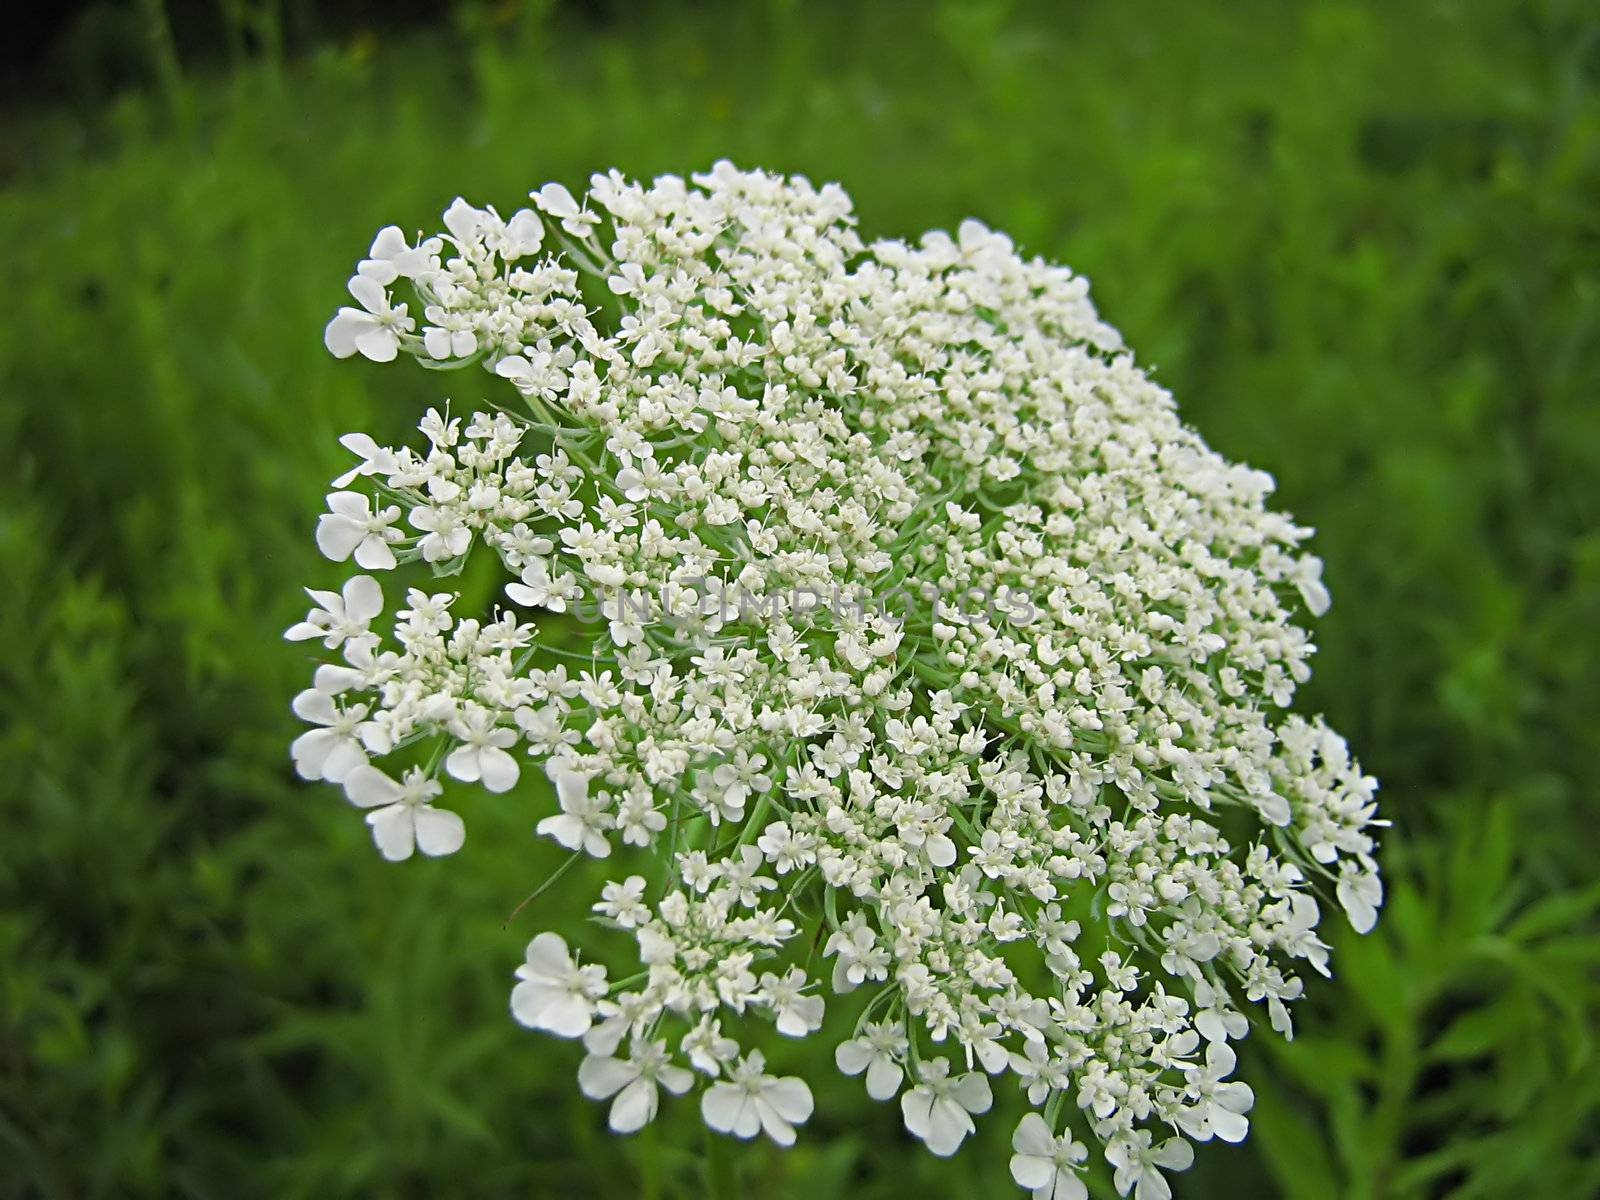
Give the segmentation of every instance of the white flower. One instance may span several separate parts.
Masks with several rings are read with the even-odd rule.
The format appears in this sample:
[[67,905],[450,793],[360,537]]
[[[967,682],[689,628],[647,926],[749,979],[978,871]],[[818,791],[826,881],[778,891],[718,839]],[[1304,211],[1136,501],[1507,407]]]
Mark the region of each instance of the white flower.
[[733,760],[719,765],[712,774],[713,783],[723,791],[718,805],[725,815],[742,810],[751,791],[766,792],[772,788],[772,778],[762,770],[767,764],[766,756],[759,754],[751,755],[742,749],[737,751]]
[[1044,1103],[1052,1091],[1065,1091],[1071,1086],[1071,1077],[1064,1063],[1052,1053],[1043,1039],[1028,1039],[1021,1054],[1013,1053],[1010,1057],[1010,1067],[1024,1085],[1025,1093],[1030,1103],[1037,1106]]
[[514,602],[527,607],[544,607],[556,612],[564,612],[567,606],[565,596],[574,583],[569,573],[558,579],[551,579],[545,559],[533,558],[523,568],[519,582],[510,583],[505,586],[506,595]]
[[813,1112],[813,1098],[806,1083],[797,1077],[776,1077],[764,1072],[765,1061],[762,1052],[753,1051],[730,1069],[728,1081],[712,1084],[702,1096],[702,1117],[711,1129],[748,1139],[763,1131],[780,1146],[791,1146],[795,1140],[795,1125],[804,1123]]
[[1086,1184],[1079,1173],[1087,1158],[1087,1147],[1068,1135],[1054,1136],[1044,1118],[1034,1111],[1022,1118],[1012,1138],[1013,1155],[1010,1160],[1010,1171],[1017,1184],[1032,1191],[1033,1200],[1085,1200],[1088,1194]]
[[324,337],[326,348],[338,358],[346,358],[358,352],[374,362],[391,362],[397,357],[400,333],[410,333],[415,323],[407,314],[405,305],[392,306],[383,285],[369,275],[359,274],[349,279],[348,290],[362,308],[342,307],[326,327]]
[[573,961],[563,938],[552,932],[544,932],[532,939],[527,947],[525,962],[514,972],[519,980],[511,993],[511,1008],[514,1016],[523,1025],[569,1038],[581,1037],[592,1025],[595,1002],[605,995],[607,989],[605,968],[597,965],[579,966]]
[[822,1026],[825,1002],[820,996],[803,994],[803,990],[810,982],[810,977],[802,968],[792,967],[784,976],[767,973],[761,977],[762,1001],[774,1012],[778,1033],[793,1037],[802,1037]]
[[825,943],[824,953],[838,955],[832,975],[832,986],[837,993],[848,992],[868,980],[879,980],[885,978],[889,961],[889,951],[881,945],[861,913],[856,912],[847,917]]
[[1196,1010],[1194,1020],[1196,1030],[1209,1041],[1240,1040],[1247,1034],[1249,1026],[1247,1018],[1231,1006],[1225,990],[1203,981],[1196,984],[1195,993]]
[[548,352],[532,351],[527,355],[509,355],[498,360],[494,367],[495,373],[510,382],[525,395],[536,395],[552,401],[565,387],[568,380],[564,362]]
[[566,186],[551,181],[530,196],[541,210],[558,219],[567,233],[576,238],[586,238],[600,219],[597,214],[582,211]]
[[1312,616],[1321,617],[1327,612],[1331,604],[1331,596],[1322,580],[1323,562],[1314,556],[1302,557],[1291,577]]
[[430,562],[447,561],[466,553],[472,542],[472,529],[464,522],[460,513],[448,507],[420,505],[410,511],[408,518],[412,525],[426,534],[418,544],[424,560]]
[[566,768],[553,760],[547,767],[547,773],[556,787],[561,813],[541,820],[536,827],[536,833],[549,836],[570,850],[582,850],[594,858],[609,857],[611,848],[602,831],[610,825],[600,797],[591,797],[588,792],[589,776]]
[[642,900],[648,882],[643,876],[635,875],[622,882],[607,882],[603,887],[601,900],[591,906],[592,910],[613,921],[623,928],[636,928],[649,920],[650,911]]
[[708,1016],[704,1016],[682,1039],[681,1048],[688,1057],[694,1068],[712,1076],[720,1075],[724,1065],[736,1058],[739,1048],[737,1042],[721,1033],[720,1022]]
[[907,1129],[922,1140],[931,1152],[944,1158],[954,1154],[964,1139],[976,1129],[971,1116],[987,1112],[992,1104],[992,1094],[987,1077],[980,1072],[969,1072],[952,1078],[949,1074],[949,1062],[944,1059],[932,1059],[920,1063],[920,1082],[901,1096],[902,1112]]
[[629,262],[621,265],[617,273],[608,277],[607,282],[611,291],[618,295],[631,295],[644,287],[644,276],[642,267],[636,263]]
[[844,1074],[854,1076],[866,1072],[866,1088],[869,1096],[876,1101],[890,1100],[898,1091],[903,1078],[902,1062],[910,1044],[900,1021],[878,1023],[870,1021],[864,1026],[862,1036],[839,1044],[835,1052],[836,1067]]
[[327,502],[331,511],[320,518],[316,535],[319,549],[333,561],[345,561],[353,555],[358,565],[369,570],[393,569],[397,562],[389,544],[404,538],[403,531],[391,527],[401,513],[397,506],[389,506],[373,512],[368,496],[353,492],[342,491],[328,494]]
[[459,247],[464,249],[479,240],[486,227],[491,225],[494,219],[490,211],[475,208],[462,197],[457,195],[442,214],[442,220],[446,228]]
[[322,727],[303,733],[291,744],[291,752],[298,774],[308,780],[324,779],[336,783],[341,782],[352,772],[368,762],[357,731],[368,711],[367,705],[356,705],[346,708],[338,706],[331,696],[315,687],[302,692],[294,699],[293,710],[301,719]]
[[391,449],[379,446],[368,434],[357,432],[344,435],[339,439],[340,444],[363,460],[333,481],[334,488],[345,488],[358,477],[377,475],[389,476],[399,472],[399,462]]
[[445,759],[445,769],[453,778],[466,782],[481,781],[490,792],[506,792],[516,783],[520,772],[517,762],[506,750],[518,740],[515,730],[496,724],[494,713],[473,704],[451,722],[450,733],[462,743]]
[[650,494],[643,473],[632,467],[626,467],[619,470],[615,478],[615,485],[629,502],[637,503],[646,500]]
[[322,637],[325,648],[336,649],[348,640],[364,641],[368,638],[370,623],[383,609],[382,587],[371,576],[359,575],[347,580],[340,594],[306,588],[307,594],[319,605],[308,613],[305,620],[291,627],[284,635],[286,639],[296,641]]
[[448,315],[430,310],[428,314],[429,320],[440,320],[456,324],[454,328],[438,325],[431,325],[424,330],[423,339],[425,350],[435,360],[469,357],[478,349],[478,339],[474,330],[466,327],[459,319],[453,321]]
[[530,209],[519,209],[505,224],[504,234],[497,241],[496,249],[502,259],[511,262],[536,253],[543,241],[543,226],[536,214]]
[[[363,575],[287,633],[333,652],[296,708],[318,726],[294,743],[296,769],[371,800],[380,849],[438,851],[428,779],[367,767],[365,757],[446,741],[443,775],[509,789],[526,752],[552,779],[556,797],[535,828],[575,853],[640,857],[587,898],[595,933],[637,953],[623,988],[538,939],[515,996],[520,1018],[584,1036],[583,1090],[611,1101],[613,1127],[635,1129],[654,1113],[660,1087],[684,1083],[664,1048],[709,1079],[702,1110],[715,1127],[790,1140],[812,1101],[799,1080],[774,1080],[718,1022],[769,1014],[782,1035],[810,1035],[830,1013],[820,988],[865,990],[863,1023],[834,1056],[877,1099],[899,1098],[907,1124],[938,1155],[954,1153],[992,1099],[985,1073],[1013,1075],[1033,1110],[1014,1135],[1013,1175],[1044,1200],[1082,1200],[1084,1148],[1055,1122],[1070,1096],[1128,1192],[1165,1200],[1163,1170],[1188,1165],[1191,1139],[1244,1137],[1251,1092],[1228,1078],[1249,1002],[1285,1037],[1307,974],[1329,970],[1333,894],[1359,930],[1378,918],[1376,785],[1328,725],[1283,711],[1309,676],[1314,644],[1302,621],[1328,604],[1307,530],[1269,506],[1272,478],[1216,455],[1093,308],[1086,281],[974,221],[909,242],[862,238],[844,190],[718,163],[704,174],[633,183],[616,171],[593,176],[584,196],[551,183],[510,219],[457,198],[433,238],[381,230],[325,340],[335,352],[479,369],[499,392],[474,410],[428,409],[414,444],[389,450],[361,433],[340,439],[358,461],[334,486],[371,478],[373,500],[336,490],[317,540],[332,556],[381,570],[403,556],[470,581],[465,604],[419,591],[380,629],[381,591]],[[501,607],[477,612],[483,586],[503,587]],[[819,913],[829,934],[821,946],[801,931]],[[1106,921],[1138,936],[1106,942]]]
[[1381,878],[1373,871],[1363,871],[1350,861],[1340,863],[1341,871],[1335,894],[1356,932],[1365,934],[1373,928],[1377,919],[1377,911],[1383,901],[1383,888]]
[[1196,1104],[1180,1111],[1177,1120],[1184,1132],[1197,1141],[1207,1141],[1213,1134],[1224,1141],[1234,1143],[1244,1140],[1250,1124],[1244,1115],[1253,1106],[1253,1090],[1244,1082],[1221,1082],[1235,1069],[1236,1053],[1223,1041],[1208,1042],[1205,1067],[1190,1067],[1185,1073],[1188,1083],[1188,1094],[1194,1098]]
[[429,269],[440,250],[440,244],[437,238],[427,239],[414,248],[409,245],[403,232],[397,226],[389,225],[378,232],[369,250],[369,256],[358,264],[358,273],[385,287],[400,277],[415,278]]
[[430,802],[442,792],[442,787],[419,769],[412,768],[399,783],[375,767],[364,765],[353,769],[342,781],[351,804],[373,810],[365,817],[382,856],[390,861],[404,861],[417,849],[430,856],[450,855],[460,848],[464,840],[464,823],[457,813],[435,808]]
[[1150,1132],[1137,1130],[1114,1138],[1105,1148],[1105,1157],[1114,1168],[1114,1183],[1119,1194],[1125,1196],[1133,1189],[1135,1200],[1169,1200],[1172,1194],[1170,1186],[1157,1168],[1181,1172],[1193,1163],[1193,1147],[1186,1141],[1176,1136],[1152,1147]]
[[634,1039],[627,1059],[596,1055],[587,1056],[580,1065],[578,1076],[580,1090],[591,1099],[600,1100],[615,1096],[608,1118],[609,1128],[618,1133],[630,1133],[638,1130],[655,1117],[659,1102],[658,1085],[677,1095],[684,1094],[693,1083],[692,1071],[673,1065],[665,1042]]

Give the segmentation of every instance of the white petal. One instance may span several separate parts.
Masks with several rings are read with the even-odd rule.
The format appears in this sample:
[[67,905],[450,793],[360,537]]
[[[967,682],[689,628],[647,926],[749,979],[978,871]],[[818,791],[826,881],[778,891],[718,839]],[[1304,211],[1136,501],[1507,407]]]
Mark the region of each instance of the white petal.
[[343,308],[325,325],[324,338],[325,347],[336,357],[342,359],[349,358],[357,352],[356,341],[357,335],[371,328],[372,318],[354,309]]
[[326,557],[334,561],[345,561],[366,536],[366,530],[345,517],[331,513],[322,515],[319,519],[315,535],[318,548]]
[[1020,1187],[1032,1189],[1042,1188],[1053,1182],[1053,1178],[1057,1172],[1054,1163],[1050,1158],[1029,1154],[1018,1154],[1012,1155],[1009,1165],[1013,1179]]
[[370,808],[394,803],[402,793],[400,785],[378,768],[367,765],[355,769],[347,775],[343,783],[347,797],[351,803],[363,808]]
[[580,1090],[587,1098],[595,1100],[605,1099],[614,1095],[640,1077],[640,1071],[635,1064],[607,1056],[590,1055],[581,1062],[578,1073],[578,1082]]
[[551,981],[562,979],[572,968],[572,960],[565,940],[557,933],[546,931],[535,936],[526,947],[524,966],[518,968],[518,975],[523,978],[541,979]]
[[397,565],[397,561],[387,541],[377,533],[366,535],[355,550],[354,559],[357,564],[366,570],[391,570]]
[[726,1083],[712,1084],[703,1094],[701,1104],[702,1117],[711,1129],[723,1132],[732,1132],[739,1123],[744,1112],[746,1097],[742,1089]]
[[969,1133],[973,1132],[975,1127],[966,1109],[952,1098],[937,1100],[931,1105],[928,1132],[924,1140],[931,1153],[943,1157],[954,1154]]
[[358,521],[365,521],[371,517],[371,505],[369,499],[361,493],[349,491],[336,491],[326,495],[325,500],[332,513]]
[[1355,931],[1362,934],[1368,933],[1375,926],[1377,918],[1377,910],[1358,890],[1345,879],[1341,879],[1336,889],[1337,897]]
[[877,1055],[876,1051],[868,1044],[860,1040],[853,1039],[839,1044],[835,1051],[836,1066],[844,1075],[855,1076],[867,1069]]
[[[1055,1139],[1043,1117],[1038,1112],[1029,1112],[1021,1119],[1013,1135],[1012,1148],[1019,1155],[1041,1157],[1049,1161],[1055,1152]],[[1025,1183],[1019,1178],[1018,1183],[1028,1187],[1042,1187],[1044,1182]]]
[[1249,1123],[1247,1118],[1237,1112],[1233,1112],[1216,1104],[1212,1104],[1209,1113],[1212,1132],[1224,1142],[1237,1143],[1243,1140],[1248,1135]]
[[657,1111],[659,1100],[657,1088],[651,1081],[640,1078],[625,1087],[618,1095],[610,1110],[608,1122],[610,1128],[616,1133],[623,1134],[635,1132],[653,1119]]
[[337,739],[322,764],[322,777],[330,782],[341,783],[355,770],[368,763],[367,756],[359,744],[347,736],[335,735]]
[[563,809],[571,811],[583,805],[587,798],[588,776],[567,770],[554,764],[546,766],[547,773],[556,785],[558,800]]
[[298,693],[292,703],[292,711],[303,720],[319,725],[330,725],[338,721],[338,712],[330,695],[316,688],[311,688]]
[[363,432],[354,432],[340,436],[338,440],[340,445],[365,461],[375,461],[387,453],[370,435]]
[[658,1069],[658,1082],[672,1094],[681,1095],[690,1089],[694,1081],[694,1073],[686,1068],[675,1066],[665,1066]]
[[1297,586],[1309,612],[1315,617],[1320,617],[1326,614],[1331,605],[1331,596],[1326,586],[1318,579],[1301,578],[1297,582]]
[[365,357],[371,361],[383,363],[394,361],[398,354],[398,340],[393,331],[385,327],[373,327],[363,332],[359,332],[355,338],[356,349]]
[[764,1088],[762,1094],[776,1112],[787,1121],[801,1123],[807,1120],[813,1112],[814,1104],[812,1093],[804,1080],[792,1076],[777,1079]]
[[1227,1031],[1220,1012],[1206,1008],[1195,1015],[1195,1027],[1203,1037],[1210,1041],[1226,1041]]
[[934,1097],[931,1091],[925,1088],[919,1087],[905,1092],[900,1099],[904,1122],[909,1132],[919,1137],[925,1138],[931,1128],[931,1112],[934,1102]]
[[481,772],[481,749],[475,746],[463,745],[456,748],[445,760],[445,770],[452,777],[463,782],[478,782]]
[[538,835],[551,837],[565,848],[575,850],[583,845],[586,828],[581,820],[568,814],[560,814],[541,819],[537,824],[535,830]]
[[430,326],[424,332],[423,337],[425,349],[430,357],[437,360],[448,359],[451,355],[451,339],[449,331],[437,326]]
[[388,305],[385,288],[375,280],[358,273],[348,281],[347,287],[350,294],[370,313],[379,314],[387,311]]
[[561,992],[547,983],[525,978],[513,987],[510,999],[510,1005],[513,1016],[520,1023],[531,1028],[538,1028],[542,1014],[549,1005],[560,996]]
[[353,577],[343,586],[343,597],[348,618],[357,621],[369,621],[381,613],[383,608],[383,594],[380,584],[370,576],[358,575]]
[[775,1143],[785,1147],[792,1146],[797,1138],[792,1124],[781,1115],[767,1100],[764,1095],[755,1100],[754,1107],[759,1118],[760,1126]]
[[592,1026],[592,1010],[588,1002],[580,996],[568,992],[558,996],[542,1009],[533,1026],[564,1037],[573,1038],[580,1036]]
[[514,758],[504,750],[493,747],[485,747],[479,753],[479,768],[484,787],[491,792],[500,793],[507,791],[516,784],[520,771],[520,767]]
[[1186,1170],[1193,1163],[1194,1155],[1192,1146],[1185,1140],[1175,1137],[1167,1140],[1153,1149],[1148,1160],[1158,1166],[1178,1171]]
[[969,1073],[956,1081],[951,1088],[952,1098],[969,1112],[975,1114],[980,1114],[988,1111],[992,1104],[992,1092],[987,1077],[978,1073]]
[[475,235],[485,214],[458,196],[445,211],[442,216],[442,220],[452,236],[459,240],[469,240]]
[[1224,1084],[1217,1088],[1213,1098],[1214,1102],[1231,1111],[1238,1113],[1248,1112],[1253,1106],[1254,1100],[1253,1091],[1248,1084],[1241,1082]]
[[367,258],[358,263],[357,268],[358,274],[384,286],[391,284],[397,278],[399,273],[394,263],[385,259]]
[[379,229],[369,250],[369,257],[375,259],[389,259],[410,249],[404,233],[398,226],[389,225]]
[[438,809],[428,805],[420,805],[415,810],[416,839],[418,847],[424,854],[434,857],[449,855],[460,849],[464,842],[465,831],[463,819],[455,812]]
[[869,1065],[866,1078],[866,1089],[870,1098],[879,1101],[891,1100],[898,1091],[903,1078],[902,1068],[888,1056],[879,1054]]
[[306,594],[316,603],[318,607],[332,614],[342,612],[343,598],[337,592],[306,588]]
[[317,690],[330,696],[338,695],[362,684],[365,677],[362,671],[332,663],[319,664],[314,673],[314,686]]
[[323,765],[340,736],[327,729],[315,729],[301,735],[291,743],[290,750],[298,774],[309,782],[324,779]]
[[509,258],[519,258],[536,251],[542,241],[543,227],[536,214],[531,210],[525,208],[516,211],[507,223],[507,237],[511,244],[508,250]]
[[555,182],[548,182],[537,192],[529,194],[542,210],[558,218],[576,215],[579,210],[576,202],[569,190],[562,184]]
[[396,804],[370,812],[366,820],[371,828],[374,841],[384,858],[390,861],[403,861],[412,855],[415,844],[415,824],[410,806]]

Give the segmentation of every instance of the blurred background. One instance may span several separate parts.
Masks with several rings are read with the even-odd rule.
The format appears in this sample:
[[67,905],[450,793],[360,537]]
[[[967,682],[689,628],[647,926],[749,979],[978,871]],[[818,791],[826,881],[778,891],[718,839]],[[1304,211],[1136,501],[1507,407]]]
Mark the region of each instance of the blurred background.
[[[1368,938],[1335,924],[1335,980],[1313,982],[1291,1045],[1252,1036],[1242,1050],[1258,1099],[1246,1145],[1204,1147],[1179,1197],[1584,1197],[1600,1194],[1598,731],[1600,713],[1600,12],[1580,0],[1371,3],[458,3],[262,0],[105,0],[13,14],[4,60],[0,211],[11,297],[0,331],[0,795],[0,1197],[699,1196],[702,1132],[692,1105],[671,1105],[644,1136],[615,1140],[573,1084],[577,1048],[519,1030],[505,1011],[511,970],[533,930],[579,920],[579,888],[555,889],[507,928],[506,913],[560,858],[533,834],[530,806],[475,802],[467,847],[448,862],[382,863],[335,790],[295,782],[286,753],[307,656],[279,634],[341,570],[318,557],[310,534],[346,430],[402,437],[423,406],[479,380],[332,361],[319,337],[377,226],[429,227],[456,193],[509,210],[542,181],[703,169],[719,157],[846,184],[868,235],[914,235],[975,215],[1090,276],[1097,301],[1215,447],[1277,476],[1280,504],[1317,528],[1335,605],[1316,633],[1324,652],[1297,706],[1326,713],[1383,783],[1389,904]],[[937,1162],[904,1136],[898,1115],[816,1062],[820,1111],[791,1153],[760,1144],[735,1155],[742,1188],[751,1197],[1007,1196],[1011,1093],[955,1161]],[[832,1058],[821,1038],[789,1053]]]

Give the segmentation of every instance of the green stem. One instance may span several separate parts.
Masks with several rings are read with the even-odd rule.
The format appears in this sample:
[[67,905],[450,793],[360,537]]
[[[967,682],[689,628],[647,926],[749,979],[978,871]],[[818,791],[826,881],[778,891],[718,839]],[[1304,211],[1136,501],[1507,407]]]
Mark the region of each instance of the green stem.
[[726,1138],[705,1127],[705,1145],[706,1195],[709,1200],[739,1200],[740,1195],[734,1165]]

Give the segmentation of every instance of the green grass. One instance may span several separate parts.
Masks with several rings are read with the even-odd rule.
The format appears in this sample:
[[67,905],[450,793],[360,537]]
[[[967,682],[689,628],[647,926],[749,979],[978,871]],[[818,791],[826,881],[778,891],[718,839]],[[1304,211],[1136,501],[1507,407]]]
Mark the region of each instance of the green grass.
[[[574,1049],[517,1029],[505,1011],[510,972],[531,929],[580,919],[553,891],[508,929],[505,914],[560,859],[511,805],[477,804],[468,847],[447,863],[382,864],[334,792],[293,781],[286,751],[305,656],[278,636],[306,607],[297,588],[335,579],[309,537],[342,431],[403,433],[438,386],[474,390],[479,382],[332,361],[319,341],[350,266],[380,223],[427,227],[454,194],[513,207],[529,186],[614,165],[631,174],[700,169],[718,157],[845,182],[868,234],[910,235],[975,214],[1092,277],[1097,301],[1219,450],[1274,472],[1282,504],[1316,527],[1335,601],[1303,708],[1325,711],[1383,782],[1390,900],[1377,933],[1335,938],[1335,980],[1313,985],[1293,1044],[1244,1043],[1258,1104],[1246,1146],[1205,1148],[1179,1195],[1571,1197],[1600,1193],[1595,731],[1600,724],[1600,24],[1582,3],[1487,4],[742,6],[631,11],[613,24],[465,6],[437,28],[349,41],[120,98],[88,115],[65,107],[11,118],[0,214],[12,301],[0,332],[1,773],[7,799],[0,871],[0,1196],[697,1196],[703,1145],[696,1114],[680,1104],[642,1138],[615,1140],[573,1086]],[[751,1196],[1008,1196],[1005,1109],[948,1165],[912,1146],[892,1112],[843,1079],[819,1087],[819,1113],[794,1151],[742,1150],[733,1162]]]

